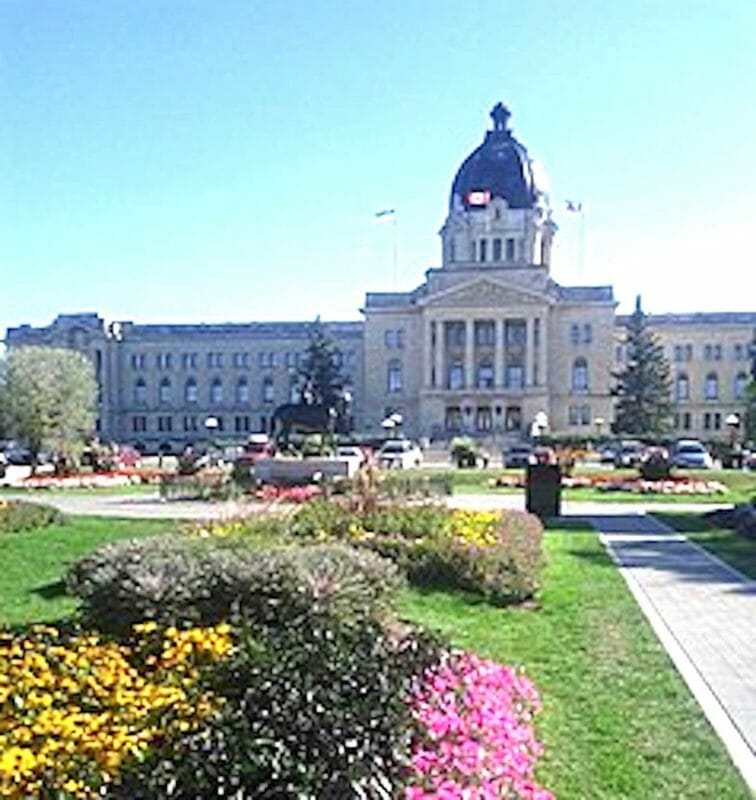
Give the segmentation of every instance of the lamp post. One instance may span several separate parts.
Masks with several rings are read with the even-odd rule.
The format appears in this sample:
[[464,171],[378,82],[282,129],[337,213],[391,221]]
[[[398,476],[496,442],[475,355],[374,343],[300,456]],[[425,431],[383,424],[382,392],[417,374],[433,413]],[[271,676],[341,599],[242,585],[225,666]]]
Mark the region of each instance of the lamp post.
[[738,414],[734,413],[730,413],[725,419],[725,424],[728,428],[729,434],[730,457],[729,459],[731,467],[737,469],[742,466],[742,456],[740,452],[740,446],[738,440],[738,435],[740,424],[740,418]]
[[601,417],[596,417],[594,420],[594,424],[596,428],[597,439],[600,439],[602,434],[602,430],[605,423],[605,419]]
[[208,437],[208,450],[217,446],[213,437],[219,426],[219,421],[217,417],[210,415],[205,419],[204,424]]

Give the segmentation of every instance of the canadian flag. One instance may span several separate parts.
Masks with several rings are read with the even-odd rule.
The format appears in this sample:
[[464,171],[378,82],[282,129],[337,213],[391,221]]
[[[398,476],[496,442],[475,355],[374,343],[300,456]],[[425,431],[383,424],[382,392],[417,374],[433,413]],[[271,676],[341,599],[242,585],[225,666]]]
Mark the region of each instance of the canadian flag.
[[472,206],[484,206],[488,205],[491,199],[490,191],[486,190],[474,190],[467,193],[465,197],[465,204]]

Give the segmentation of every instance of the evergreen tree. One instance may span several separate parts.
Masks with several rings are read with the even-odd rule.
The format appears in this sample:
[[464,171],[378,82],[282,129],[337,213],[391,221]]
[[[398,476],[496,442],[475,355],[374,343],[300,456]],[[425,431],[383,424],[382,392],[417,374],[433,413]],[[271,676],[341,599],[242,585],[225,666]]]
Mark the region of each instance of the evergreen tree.
[[304,360],[300,370],[302,381],[302,402],[308,404],[323,405],[329,407],[337,407],[342,398],[342,393],[344,382],[341,372],[341,352],[321,322],[318,316],[309,333],[309,343],[304,354]]
[[671,386],[670,367],[656,338],[648,328],[646,316],[641,308],[640,294],[636,300],[636,307],[627,324],[626,357],[626,368],[614,375],[617,381],[614,392],[618,399],[615,412],[615,429],[617,433],[657,437],[669,431],[671,412]]
[[0,415],[9,434],[23,441],[31,451],[35,462],[40,451],[49,450],[68,459],[75,459],[83,448],[86,438],[93,432],[97,387],[93,366],[83,355],[69,350],[46,347],[29,346],[10,352],[3,366],[0,384]]

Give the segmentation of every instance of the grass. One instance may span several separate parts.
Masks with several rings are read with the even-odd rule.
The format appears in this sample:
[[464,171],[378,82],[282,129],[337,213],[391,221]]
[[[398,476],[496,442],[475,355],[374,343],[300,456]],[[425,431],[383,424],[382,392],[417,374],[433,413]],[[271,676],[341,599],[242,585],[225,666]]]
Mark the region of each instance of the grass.
[[[649,628],[595,535],[573,521],[570,530],[551,530],[545,538],[548,560],[539,609],[498,609],[460,593],[405,591],[400,602],[403,615],[446,632],[456,643],[503,662],[521,664],[538,685],[545,705],[538,722],[539,734],[548,748],[539,774],[541,782],[563,800],[657,800],[672,798],[744,800],[750,796],[721,746]],[[169,531],[177,525],[171,520],[124,520],[74,516],[64,525],[0,537],[0,625],[19,625],[35,621],[54,621],[73,613],[76,601],[63,595],[61,580],[68,564],[105,541]]]
[[65,524],[32,531],[0,534],[0,625],[5,626],[34,622],[53,621],[68,615],[75,609],[76,601],[64,594],[62,578],[68,565],[77,558],[91,551],[101,543],[173,530],[177,522],[169,520],[130,520],[93,517],[72,517]]
[[654,516],[674,529],[682,533],[708,551],[752,579],[756,580],[756,541],[731,530],[712,527],[703,516],[691,513],[655,513]]
[[745,799],[751,797],[738,773],[655,637],[594,533],[553,531],[545,536],[548,561],[539,610],[497,609],[462,594],[406,591],[401,606],[406,617],[446,632],[455,643],[502,662],[520,664],[536,682],[545,706],[538,722],[538,732],[547,749],[539,773],[540,781],[561,800],[592,800]]

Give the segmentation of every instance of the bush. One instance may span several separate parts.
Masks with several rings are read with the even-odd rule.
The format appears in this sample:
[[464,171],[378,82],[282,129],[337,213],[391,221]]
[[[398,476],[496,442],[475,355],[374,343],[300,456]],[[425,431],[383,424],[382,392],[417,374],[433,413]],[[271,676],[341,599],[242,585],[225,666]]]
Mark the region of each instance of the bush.
[[444,506],[432,503],[413,505],[399,504],[385,505],[360,513],[352,513],[343,505],[325,501],[315,501],[298,510],[289,523],[290,534],[303,538],[348,540],[395,562],[411,582],[419,585],[463,589],[480,594],[492,603],[501,604],[520,602],[532,596],[538,588],[542,559],[542,526],[536,517],[519,511],[506,511],[501,513],[452,511]]
[[212,624],[230,620],[258,627],[287,625],[314,608],[332,618],[345,620],[365,616],[381,616],[401,582],[397,567],[376,555],[340,545],[255,550],[236,539],[226,540],[193,539],[186,536],[168,535],[105,545],[74,564],[67,575],[67,588],[82,600],[81,612],[86,622],[112,634],[124,634],[134,623],[149,619],[165,625]]
[[264,636],[243,636],[233,656],[216,669],[210,688],[227,699],[220,712],[205,729],[185,736],[178,744],[155,753],[126,777],[124,798],[174,797],[183,799],[224,795],[272,800],[337,800],[398,797],[408,765],[410,717],[406,699],[413,679],[437,661],[438,645],[431,639],[411,636],[395,642],[376,622],[367,619],[348,627],[312,613],[293,625],[268,631]]
[[15,532],[45,527],[56,524],[62,524],[65,519],[63,514],[53,507],[41,504],[16,500],[6,501],[0,499],[0,532]]

